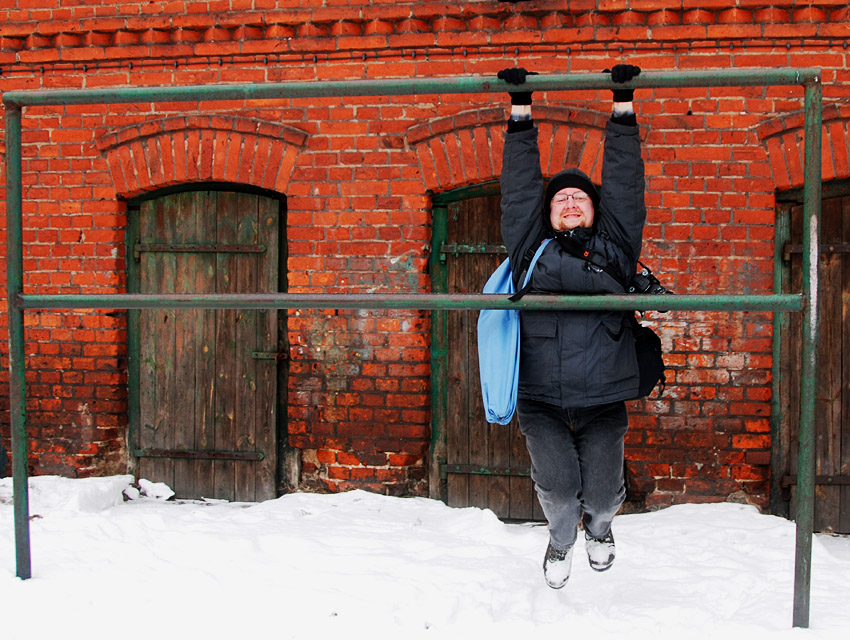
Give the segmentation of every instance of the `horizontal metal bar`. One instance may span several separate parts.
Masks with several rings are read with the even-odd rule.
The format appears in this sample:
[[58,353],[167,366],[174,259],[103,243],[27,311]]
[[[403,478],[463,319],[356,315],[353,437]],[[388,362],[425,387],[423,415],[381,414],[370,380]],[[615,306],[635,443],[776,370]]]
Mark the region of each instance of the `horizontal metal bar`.
[[502,244],[486,244],[481,243],[477,244],[444,244],[440,250],[440,254],[507,254],[506,247]]
[[301,309],[433,309],[460,310],[483,309],[581,310],[654,310],[801,311],[803,304],[801,294],[749,295],[559,295],[548,296],[527,295],[517,302],[511,302],[505,295],[463,294],[126,294],[18,295],[13,302],[20,309],[131,309],[154,308],[194,308],[265,309],[278,308]]
[[[253,84],[168,86],[70,90],[10,91],[3,94],[3,102],[10,106],[136,103],[167,101],[234,100],[360,96],[505,92],[508,85],[494,76],[467,76],[463,77],[417,78]],[[797,69],[749,69],[661,72],[645,72],[631,81],[617,86],[624,88],[801,85],[816,81],[820,75],[820,69],[801,68]],[[529,75],[525,85],[529,91],[603,89],[614,86],[609,73]]]
[[[815,485],[850,485],[850,475],[819,475],[815,477]],[[797,475],[784,475],[781,482],[783,487],[794,486],[797,484]]]
[[530,467],[517,468],[515,467],[492,467],[483,465],[441,464],[442,474],[455,474],[476,475],[499,476],[530,477],[531,473]]
[[229,460],[254,461],[260,461],[264,459],[264,453],[260,452],[223,451],[203,450],[178,450],[156,449],[138,449],[133,451],[134,457],[157,458],[190,459]]

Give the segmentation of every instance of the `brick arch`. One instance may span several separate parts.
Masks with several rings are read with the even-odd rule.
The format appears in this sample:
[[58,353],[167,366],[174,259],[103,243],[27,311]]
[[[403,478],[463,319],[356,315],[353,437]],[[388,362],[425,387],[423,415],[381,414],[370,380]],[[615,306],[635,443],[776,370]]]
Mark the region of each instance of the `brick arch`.
[[105,156],[118,196],[129,197],[170,185],[211,181],[230,182],[256,186],[281,193],[286,192],[297,155],[306,142],[307,134],[294,128],[270,122],[236,116],[216,115],[194,115],[169,117],[134,125],[99,136],[96,141],[98,149]]
[[[506,119],[505,107],[464,112],[410,128],[406,137],[417,155],[426,189],[442,192],[469,184],[484,182],[499,178]],[[534,115],[539,131],[539,143],[544,176],[548,177],[567,167],[577,167],[585,171],[597,185],[601,180],[601,164],[605,125],[609,115],[586,110],[557,107],[534,106]]]
[[[757,127],[756,131],[759,138],[766,148],[777,189],[782,190],[804,186],[804,111],[799,111],[775,118]],[[848,153],[848,138],[850,138],[850,105],[828,105],[823,109],[822,140],[822,177],[824,181],[850,177],[850,153]]]

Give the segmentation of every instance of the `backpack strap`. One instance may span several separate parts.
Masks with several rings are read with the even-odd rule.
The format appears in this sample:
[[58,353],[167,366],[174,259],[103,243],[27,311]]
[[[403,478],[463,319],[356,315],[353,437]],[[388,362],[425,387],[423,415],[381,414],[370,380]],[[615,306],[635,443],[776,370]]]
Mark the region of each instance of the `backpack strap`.
[[521,299],[528,291],[531,285],[531,274],[538,260],[551,239],[552,238],[545,238],[539,245],[531,258],[527,271],[525,273],[525,277],[523,285],[520,290],[513,295],[509,297],[510,301],[515,302]]
[[623,287],[624,291],[628,290],[627,286],[620,275],[611,266],[607,259],[601,254],[592,250],[587,249],[571,236],[561,233],[557,233],[556,238],[560,246],[569,253],[581,259],[582,259],[604,271]]

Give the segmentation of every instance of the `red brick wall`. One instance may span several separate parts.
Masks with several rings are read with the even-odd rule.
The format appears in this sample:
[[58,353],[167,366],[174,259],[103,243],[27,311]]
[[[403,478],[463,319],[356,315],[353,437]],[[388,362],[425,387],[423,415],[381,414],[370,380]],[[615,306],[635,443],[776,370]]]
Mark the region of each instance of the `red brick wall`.
[[[821,66],[825,88],[824,179],[849,178],[847,142],[850,16],[844,0],[773,3],[716,0],[694,3],[662,0],[405,2],[312,1],[114,2],[0,0],[0,90],[114,87],[494,74],[514,62],[545,73],[592,73],[626,58],[650,71]],[[429,292],[430,194],[497,177],[506,96],[466,95],[305,99],[26,109],[24,114],[25,262],[27,291],[43,293],[112,292],[124,290],[124,198],[177,183],[222,180],[264,187],[288,194],[289,286],[291,292]],[[644,259],[679,293],[768,293],[772,290],[774,190],[801,186],[801,89],[794,87],[641,90],[636,105],[646,132],[649,216]],[[303,486],[333,490],[358,487],[395,493],[426,494],[430,435],[429,320],[426,312],[349,311],[293,313],[289,326],[292,352],[288,418],[291,444],[303,450]],[[771,315],[764,313],[695,312],[657,315],[673,375],[664,398],[635,404],[627,451],[631,492],[648,506],[739,497],[766,504],[770,453]],[[33,472],[84,475],[120,471],[126,467],[126,326],[124,313],[27,313],[28,405]],[[549,175],[570,159],[598,173],[593,123],[607,116],[609,96],[586,91],[535,96]],[[1,434],[8,448],[8,418]]]

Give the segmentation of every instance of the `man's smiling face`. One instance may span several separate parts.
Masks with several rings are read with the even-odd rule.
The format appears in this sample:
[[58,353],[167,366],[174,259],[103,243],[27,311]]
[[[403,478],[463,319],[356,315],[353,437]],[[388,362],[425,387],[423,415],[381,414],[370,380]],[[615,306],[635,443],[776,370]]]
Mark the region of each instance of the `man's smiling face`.
[[564,231],[581,227],[591,227],[594,219],[594,207],[591,199],[586,192],[574,187],[566,187],[555,194],[550,203],[550,221],[552,228],[556,231]]

